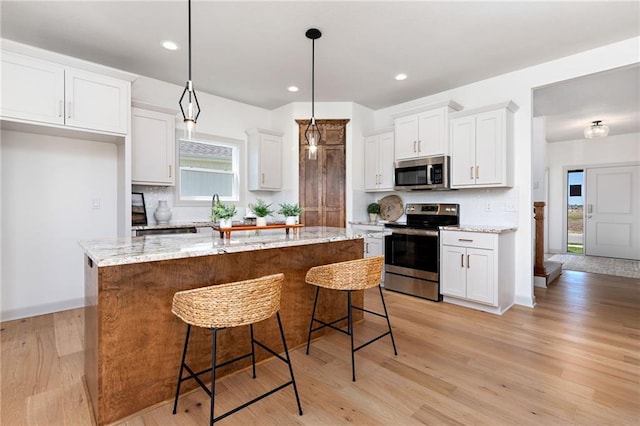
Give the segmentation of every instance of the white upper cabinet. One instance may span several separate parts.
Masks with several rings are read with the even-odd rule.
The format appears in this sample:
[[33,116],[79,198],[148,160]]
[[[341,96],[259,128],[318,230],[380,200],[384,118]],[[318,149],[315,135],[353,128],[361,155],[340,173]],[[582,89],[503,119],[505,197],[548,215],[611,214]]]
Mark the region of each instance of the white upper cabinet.
[[251,191],[261,190],[268,191],[280,191],[282,188],[282,133],[275,132],[261,129],[251,129],[246,132],[248,136],[248,189]]
[[0,114],[3,119],[11,119],[21,121],[55,125],[102,132],[126,134],[128,130],[128,116],[130,97],[130,82],[94,73],[60,65],[47,61],[17,54],[2,50],[2,104]]
[[365,161],[364,165],[365,179],[365,191],[374,191],[393,190],[394,180],[393,176],[394,144],[394,134],[392,130],[384,130],[365,137]]
[[448,122],[449,114],[462,109],[461,105],[451,101],[444,104],[433,105],[425,109],[409,112],[395,117],[394,121],[395,141],[395,160],[413,159],[415,158],[442,155],[449,155],[448,138]]
[[89,72],[73,69],[65,69],[65,125],[73,127],[117,133],[127,133],[128,123],[129,83],[118,79]]
[[1,76],[2,80],[2,90],[0,115],[4,118],[9,118],[64,125],[64,68],[58,65],[12,53],[3,51]]
[[451,150],[451,188],[490,187],[508,187],[513,186],[513,114],[518,108],[513,101],[480,109],[452,114],[450,122]]
[[175,126],[176,112],[134,107],[132,111],[132,183],[165,186],[173,186],[175,182],[175,153],[176,149],[175,138]]

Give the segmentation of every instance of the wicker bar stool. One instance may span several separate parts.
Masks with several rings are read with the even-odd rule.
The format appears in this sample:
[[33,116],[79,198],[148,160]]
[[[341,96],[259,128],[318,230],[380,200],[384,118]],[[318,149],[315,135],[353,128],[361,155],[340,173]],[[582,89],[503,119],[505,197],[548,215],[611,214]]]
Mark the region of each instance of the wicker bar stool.
[[[316,286],[316,290],[312,317],[310,321],[306,354],[309,355],[310,341],[312,332],[328,327],[350,336],[351,346],[352,380],[355,381],[355,352],[387,335],[391,338],[394,354],[397,355],[396,347],[389,318],[380,284],[384,255],[367,258],[330,264],[311,268],[307,273],[305,282]],[[328,323],[319,320],[315,316],[319,292],[321,287],[333,290],[347,291],[347,316]],[[386,319],[388,331],[354,348],[353,323],[353,309],[369,313]],[[384,312],[383,314],[352,305],[352,292],[370,288],[378,286]],[[346,319],[348,320],[347,331],[334,325],[335,324]],[[322,325],[313,328],[315,322]]]
[[[181,384],[184,380],[194,379],[210,397],[210,425],[292,384],[300,416],[303,414],[279,312],[282,283],[284,278],[284,274],[276,274],[254,279],[177,292],[173,297],[172,313],[187,323],[187,329],[174,402],[173,414],[176,414]],[[264,349],[288,365],[291,380],[219,416],[214,416],[216,369],[251,356],[253,378],[256,379],[255,350],[256,344]],[[216,362],[217,348],[216,344],[218,331],[225,328],[237,327],[249,324],[251,343],[251,352],[221,363]],[[212,367],[195,373],[185,362],[190,333],[192,326],[207,328],[212,330]],[[271,317],[275,312],[284,350],[284,357],[254,338],[253,324]],[[211,388],[206,387],[200,376],[211,371]],[[184,378],[184,369],[188,374]]]

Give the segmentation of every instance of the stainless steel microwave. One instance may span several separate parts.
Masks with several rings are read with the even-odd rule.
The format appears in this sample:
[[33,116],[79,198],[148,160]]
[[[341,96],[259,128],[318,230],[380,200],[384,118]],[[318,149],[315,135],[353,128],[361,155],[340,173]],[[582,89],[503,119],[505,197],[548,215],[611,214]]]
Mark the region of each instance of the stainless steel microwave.
[[395,162],[394,172],[395,178],[395,190],[443,190],[450,189],[450,156],[437,156],[411,160],[403,160]]

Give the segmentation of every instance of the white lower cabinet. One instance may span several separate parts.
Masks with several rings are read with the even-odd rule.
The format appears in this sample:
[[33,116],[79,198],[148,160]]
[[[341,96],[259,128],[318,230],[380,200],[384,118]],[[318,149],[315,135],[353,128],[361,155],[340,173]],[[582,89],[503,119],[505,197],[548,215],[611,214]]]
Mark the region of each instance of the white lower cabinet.
[[[384,255],[384,237],[383,233],[384,229],[384,225],[370,224],[351,224],[352,229],[366,231],[373,231],[365,235],[364,242],[364,257],[372,257],[382,255]],[[384,265],[381,280],[384,287]]]
[[501,314],[511,307],[514,301],[514,232],[495,233],[481,232],[451,231],[442,230],[441,235],[441,270],[440,274],[441,290],[445,301],[493,313]]

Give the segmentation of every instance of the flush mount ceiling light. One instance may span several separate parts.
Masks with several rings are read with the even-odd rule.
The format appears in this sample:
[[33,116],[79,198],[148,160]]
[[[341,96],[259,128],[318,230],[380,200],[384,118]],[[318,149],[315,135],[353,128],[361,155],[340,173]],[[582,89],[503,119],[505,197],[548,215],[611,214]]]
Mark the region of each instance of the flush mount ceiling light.
[[[180,107],[185,125],[185,135],[187,139],[191,139],[198,117],[200,113],[200,109],[195,90],[193,86],[192,78],[191,55],[191,0],[188,0],[188,79],[179,102]],[[183,106],[183,102],[188,93],[186,111]]]
[[298,92],[299,90],[300,89],[296,86],[290,86],[286,89],[290,92]]
[[605,137],[609,134],[609,127],[601,124],[601,120],[597,120],[592,122],[590,126],[584,129],[584,134],[585,138],[589,139]]
[[401,74],[397,74],[394,78],[396,79],[394,80],[401,81],[407,79],[407,75],[403,73],[399,73]]
[[312,115],[308,126],[305,132],[305,138],[309,146],[309,152],[308,156],[309,160],[317,160],[317,149],[321,139],[321,135],[316,123],[314,113],[314,97],[315,93],[314,90],[315,78],[314,74],[315,62],[315,40],[321,37],[321,33],[318,29],[312,28],[305,32],[306,37],[312,40],[312,103],[311,101],[312,109]]

